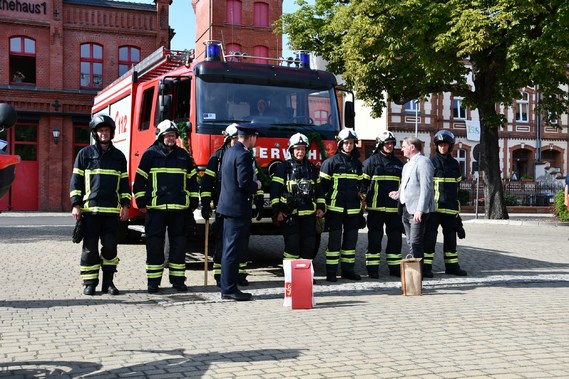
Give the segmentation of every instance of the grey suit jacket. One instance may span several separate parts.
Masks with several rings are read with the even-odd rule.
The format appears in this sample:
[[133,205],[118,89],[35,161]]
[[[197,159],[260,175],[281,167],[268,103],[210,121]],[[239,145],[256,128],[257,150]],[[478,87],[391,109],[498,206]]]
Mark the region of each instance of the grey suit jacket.
[[404,201],[408,213],[413,214],[417,211],[425,213],[430,213],[435,211],[433,178],[434,174],[434,168],[430,160],[421,154],[416,154],[409,162],[404,165],[402,175],[402,180],[399,191],[401,200],[401,192],[404,191]]

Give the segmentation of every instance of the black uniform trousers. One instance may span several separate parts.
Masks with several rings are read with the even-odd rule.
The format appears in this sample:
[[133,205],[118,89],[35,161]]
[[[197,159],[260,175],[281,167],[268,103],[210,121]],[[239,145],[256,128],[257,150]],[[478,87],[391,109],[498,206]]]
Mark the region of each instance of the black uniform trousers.
[[291,216],[281,224],[281,230],[283,234],[284,240],[285,257],[295,259],[314,259],[317,252],[315,248],[316,240],[316,216],[313,214],[310,215],[300,216]]
[[[84,234],[81,258],[81,275],[85,284],[98,284],[98,279],[99,267],[105,272],[115,272],[118,263],[117,252],[117,246],[118,242],[117,235],[119,227],[119,218],[118,214],[103,215],[84,212],[82,215],[84,226],[83,225]],[[99,255],[99,239],[101,242],[101,250]]]
[[251,221],[250,217],[235,217],[223,216],[223,251],[221,259],[221,264],[222,268],[220,285],[222,294],[229,294],[238,292],[239,290],[237,286],[239,269],[239,264],[243,256],[247,252],[250,231]]
[[345,213],[327,211],[326,216],[326,223],[329,228],[329,235],[328,248],[326,254],[326,269],[328,274],[336,274],[337,268],[340,261],[342,270],[346,272],[353,272],[355,263],[355,251],[357,243],[360,220],[360,214],[358,213],[353,215]]
[[163,265],[165,261],[165,242],[166,230],[168,230],[169,246],[169,278],[171,284],[184,283],[186,243],[186,216],[187,211],[170,211],[148,210],[146,216],[145,224],[147,259],[147,275],[150,282],[152,280],[160,283],[163,270]]
[[399,272],[400,268],[402,241],[402,223],[401,216],[396,212],[386,212],[382,211],[368,210],[367,224],[368,230],[368,244],[366,260],[366,264],[368,271],[377,272],[380,264],[380,258],[385,225],[385,233],[387,237],[386,254],[386,260],[390,271]]
[[430,214],[426,227],[425,238],[425,251],[424,264],[432,267],[436,249],[436,244],[439,225],[442,226],[443,236],[443,251],[445,264],[446,268],[452,268],[458,266],[458,254],[456,250],[457,246],[457,218],[455,214],[450,214],[435,212]]

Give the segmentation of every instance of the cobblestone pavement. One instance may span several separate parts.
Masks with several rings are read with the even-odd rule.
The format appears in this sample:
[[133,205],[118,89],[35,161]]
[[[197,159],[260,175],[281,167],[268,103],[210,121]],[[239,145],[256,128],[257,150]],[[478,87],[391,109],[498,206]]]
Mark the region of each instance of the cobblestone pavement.
[[[0,277],[0,377],[21,378],[46,377],[99,378],[138,377],[263,378],[536,378],[569,378],[569,327],[566,320],[569,313],[569,227],[554,222],[528,221],[492,222],[484,220],[465,220],[467,238],[460,241],[461,265],[470,275],[462,278],[445,276],[439,239],[434,278],[424,281],[423,297],[402,297],[398,280],[389,277],[383,259],[380,280],[345,281],[329,284],[323,280],[325,237],[316,261],[315,309],[293,310],[283,307],[283,278],[278,263],[282,244],[281,237],[254,237],[251,243],[252,266],[248,290],[254,294],[255,301],[241,303],[221,300],[210,273],[208,287],[204,286],[203,262],[191,263],[188,273],[189,294],[176,294],[163,279],[164,290],[158,295],[147,295],[144,266],[145,254],[143,245],[119,245],[120,266],[115,283],[122,292],[120,296],[98,295],[92,297],[82,296],[79,272],[79,246],[70,242],[71,226],[55,219],[42,223],[23,217],[20,225],[9,225],[4,213],[0,217],[0,259],[2,270]],[[366,240],[365,230],[360,233],[357,255],[357,270],[365,275],[364,256]]]

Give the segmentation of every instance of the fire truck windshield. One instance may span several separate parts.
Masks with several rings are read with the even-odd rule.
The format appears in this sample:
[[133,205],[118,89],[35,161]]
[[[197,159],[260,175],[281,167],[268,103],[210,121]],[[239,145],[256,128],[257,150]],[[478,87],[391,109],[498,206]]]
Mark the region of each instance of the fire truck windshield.
[[304,88],[301,82],[293,88],[289,82],[286,86],[268,85],[207,81],[202,78],[198,78],[196,83],[197,117],[197,133],[219,134],[231,123],[252,123],[267,137],[287,137],[298,132],[306,133],[317,132],[325,139],[333,139],[340,128],[338,110],[334,87],[331,85],[327,88]]

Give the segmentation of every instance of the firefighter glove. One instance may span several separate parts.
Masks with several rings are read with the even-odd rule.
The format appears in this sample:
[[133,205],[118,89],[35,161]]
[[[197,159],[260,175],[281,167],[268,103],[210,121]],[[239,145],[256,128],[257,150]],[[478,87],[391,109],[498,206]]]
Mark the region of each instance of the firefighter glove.
[[359,217],[359,229],[363,229],[365,228],[367,224],[366,219],[364,216],[363,212],[360,212]]
[[256,220],[259,221],[263,218],[264,199],[263,195],[256,195],[255,198],[255,209],[254,216],[256,216]]
[[464,239],[466,236],[465,229],[464,229],[461,217],[458,214],[457,216],[456,223],[457,237],[460,239]]
[[212,214],[212,210],[209,204],[203,204],[201,210],[201,214],[204,220],[209,220]]
[[84,232],[83,230],[84,228],[83,218],[81,216],[77,221],[72,234],[72,242],[75,243],[79,243],[83,240]]

